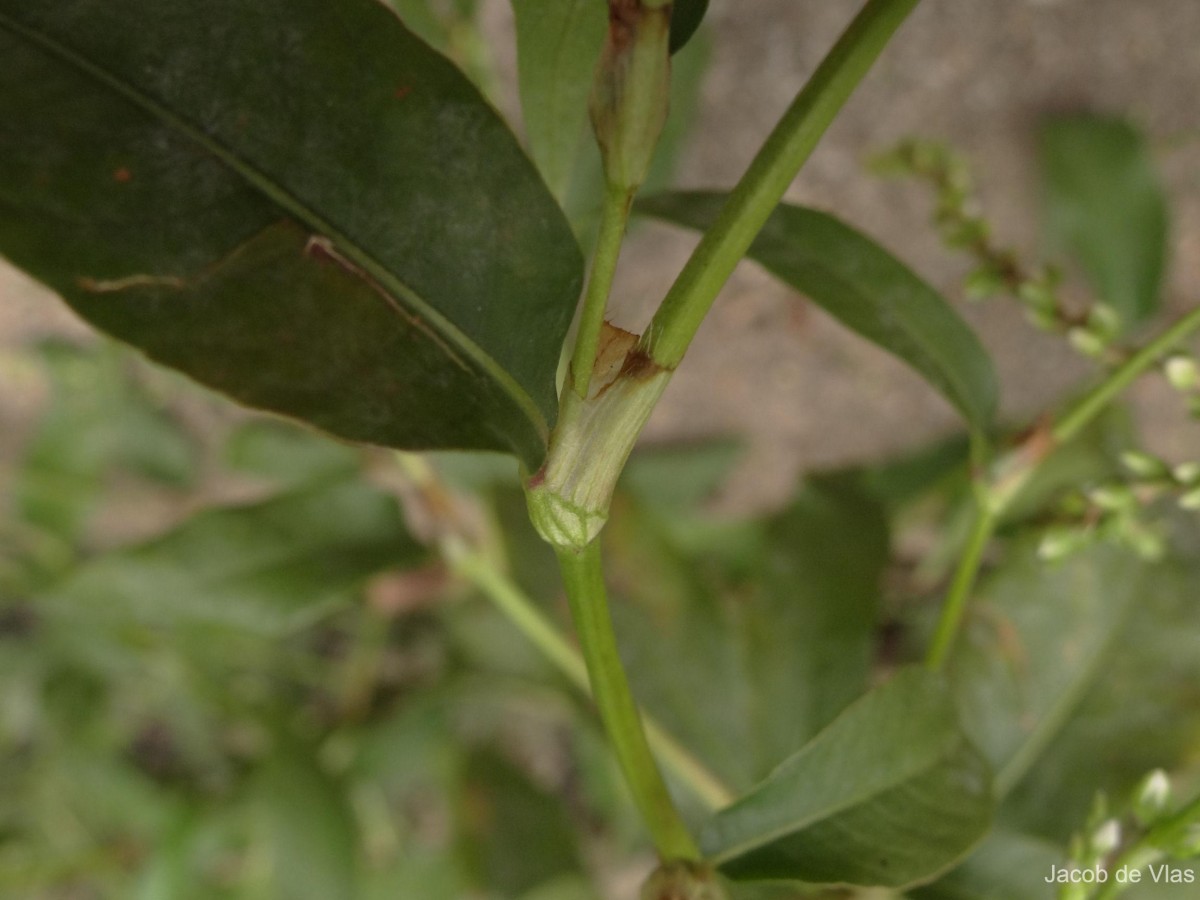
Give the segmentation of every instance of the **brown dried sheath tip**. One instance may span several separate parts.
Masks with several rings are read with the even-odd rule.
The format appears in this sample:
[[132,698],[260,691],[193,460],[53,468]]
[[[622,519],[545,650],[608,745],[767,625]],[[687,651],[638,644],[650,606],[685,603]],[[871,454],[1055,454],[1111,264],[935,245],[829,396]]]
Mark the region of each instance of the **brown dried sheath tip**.
[[609,0],[609,41],[615,48],[620,49],[628,44],[636,30],[637,22],[644,8],[640,0]]
[[623,379],[636,380],[646,380],[666,370],[664,366],[658,363],[644,350],[639,347],[634,347],[626,357],[619,376]]
[[609,40],[615,48],[619,48],[626,45],[636,31],[639,20],[648,12],[669,15],[671,3],[642,2],[644,0],[609,0]]
[[667,115],[670,75],[669,46],[671,8],[669,3],[656,3],[645,0],[610,0],[608,35],[597,69],[589,104],[591,120],[601,152],[607,184],[611,189],[632,193],[644,180]]

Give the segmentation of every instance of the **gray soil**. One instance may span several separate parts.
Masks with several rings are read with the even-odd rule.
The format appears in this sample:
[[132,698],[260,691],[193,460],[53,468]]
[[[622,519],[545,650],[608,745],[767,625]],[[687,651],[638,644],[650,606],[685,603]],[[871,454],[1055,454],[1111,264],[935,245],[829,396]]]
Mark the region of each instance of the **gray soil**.
[[[1175,312],[1200,301],[1200,4],[1194,0],[925,0],[884,54],[788,194],[790,199],[832,210],[882,242],[957,302],[966,262],[941,248],[928,222],[930,196],[918,185],[887,182],[865,172],[864,157],[910,135],[946,141],[967,155],[979,182],[981,201],[999,239],[1036,260],[1039,249],[1034,154],[1035,123],[1048,112],[1086,109],[1126,115],[1151,135],[1171,198],[1173,222],[1167,304]],[[906,369],[749,265],[726,288],[649,426],[649,440],[742,434],[749,449],[724,502],[731,507],[772,505],[805,469],[873,459],[953,431],[957,420],[946,404]],[[683,157],[678,181],[689,188],[731,186],[790,99],[859,5],[857,0],[712,0],[713,62],[705,81],[693,140]],[[1060,342],[1031,330],[1013,304],[1001,300],[963,310],[996,359],[1003,385],[1003,412],[1008,421],[1019,424],[1078,384],[1091,370]],[[9,352],[14,345],[45,332],[87,333],[61,304],[15,273],[0,269],[0,454],[11,458],[38,403],[37,379]],[[692,239],[655,226],[636,233],[625,254],[615,310],[618,323],[637,331],[685,258]],[[1156,378],[1146,378],[1131,391],[1147,441],[1174,459],[1200,454],[1200,425],[1188,422],[1179,399]],[[512,29],[505,3],[489,6],[501,64]]]

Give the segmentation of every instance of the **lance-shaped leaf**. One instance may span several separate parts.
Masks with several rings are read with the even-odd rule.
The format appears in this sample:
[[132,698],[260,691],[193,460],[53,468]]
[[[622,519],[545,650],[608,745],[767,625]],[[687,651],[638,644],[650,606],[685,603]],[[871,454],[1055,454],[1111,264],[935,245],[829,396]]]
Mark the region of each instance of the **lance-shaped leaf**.
[[780,880],[899,887],[930,878],[959,860],[985,833],[991,822],[993,803],[988,766],[962,734],[950,694],[938,675],[911,668],[855,703],[744,798],[718,813],[702,833],[702,846],[730,877],[740,880]]
[[89,322],[242,402],[306,420],[342,437],[391,446],[485,448],[513,451],[531,466],[539,460],[555,405],[553,376],[582,275],[578,250],[563,216],[509,131],[459,71],[416,38],[376,0],[214,0],[206,3],[70,0],[48,4],[0,0],[0,252],[58,292]]
[[[974,430],[986,429],[996,405],[996,378],[988,355],[973,332],[937,292],[875,242],[826,213],[783,203],[776,209],[749,250],[748,256],[808,297],[849,328],[908,363],[959,410]],[[712,225],[725,202],[725,194],[694,192],[660,194],[639,204],[639,212],[702,231]]]

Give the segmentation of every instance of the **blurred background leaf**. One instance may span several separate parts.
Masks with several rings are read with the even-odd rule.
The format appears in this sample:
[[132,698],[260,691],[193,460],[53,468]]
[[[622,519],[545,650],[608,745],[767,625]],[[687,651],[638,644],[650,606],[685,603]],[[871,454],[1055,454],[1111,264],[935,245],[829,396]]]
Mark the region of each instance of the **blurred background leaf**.
[[240,628],[264,634],[282,634],[311,622],[342,601],[369,576],[388,567],[414,564],[423,553],[404,529],[395,500],[356,482],[336,482],[305,489],[252,505],[203,511],[170,533],[146,544],[111,552],[85,564],[43,601],[59,615],[145,626],[166,626],[191,622]]
[[548,187],[561,204],[565,202],[573,172],[583,141],[592,139],[587,120],[588,99],[599,54],[607,29],[607,10],[605,4],[596,0],[511,0],[516,20],[519,84],[526,136],[531,152]]
[[1071,254],[1083,270],[1098,300],[1110,306],[1128,329],[1153,315],[1160,307],[1167,243],[1168,218],[1166,201],[1148,143],[1142,133],[1122,119],[1082,114],[1048,119],[1041,125],[1040,152],[1046,225],[1053,244]]
[[261,800],[268,826],[272,869],[279,900],[357,900],[360,896],[358,865],[359,843],[354,816],[344,787],[326,772],[309,749],[285,743],[275,748],[261,775]]
[[111,346],[85,347],[47,340],[34,349],[50,382],[51,394],[46,412],[25,449],[21,468],[12,485],[14,512],[27,525],[71,545],[77,542],[102,490],[123,472],[163,485],[182,489],[193,485],[199,473],[200,452],[181,421],[161,405],[134,373],[139,371],[130,358]]
[[847,486],[820,483],[807,486],[788,509],[774,517],[747,547],[754,560],[743,568],[756,573],[744,580],[725,566],[720,555],[683,553],[647,507],[630,507],[613,516],[605,535],[611,566],[611,588],[620,599],[613,610],[622,651],[636,693],[665,726],[736,790],[750,788],[867,689],[883,567],[887,552],[887,529],[879,507]]

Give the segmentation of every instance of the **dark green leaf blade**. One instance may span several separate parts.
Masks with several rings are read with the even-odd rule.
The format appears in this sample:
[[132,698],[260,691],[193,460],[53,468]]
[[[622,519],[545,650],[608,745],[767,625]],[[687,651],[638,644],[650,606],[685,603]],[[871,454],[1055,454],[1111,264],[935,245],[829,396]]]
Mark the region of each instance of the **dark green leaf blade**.
[[242,629],[255,633],[278,634],[312,621],[372,574],[391,566],[413,564],[424,552],[406,532],[395,500],[357,481],[339,481],[251,505],[203,511],[160,539],[100,556],[51,592],[44,602],[71,617],[155,625],[199,623]]
[[1127,327],[1145,319],[1158,310],[1167,242],[1167,205],[1145,138],[1129,124],[1122,120],[1084,115],[1047,120],[1040,133],[1040,156],[1047,224],[1052,240],[1077,258],[1099,299],[1113,308]]
[[702,834],[703,849],[720,863],[724,872],[737,880],[780,880],[899,887],[928,879],[953,864],[981,839],[991,823],[993,804],[988,766],[960,731],[951,695],[938,675],[911,668],[858,701],[749,794],[716,815]]
[[164,362],[251,405],[302,418],[343,437],[385,445],[506,450],[536,463],[555,407],[554,374],[582,275],[578,249],[563,216],[507,129],[465,78],[373,0],[192,4],[138,2],[29,4],[0,0],[0,148],[0,251],[65,297],[85,318]]
[[587,107],[595,70],[606,33],[605,4],[595,0],[512,0],[517,32],[519,87],[526,133],[533,157],[552,192],[562,201],[566,199],[571,183],[576,161],[587,132]]
[[[939,294],[876,243],[826,213],[783,203],[776,209],[747,254],[782,280],[796,288],[852,330],[903,360],[939,390],[977,432],[987,428],[996,406],[996,378],[989,357],[975,335]],[[657,195],[637,205],[639,212],[700,231],[712,225],[726,199],[723,193],[681,192]]]
[[395,11],[407,28],[424,41],[442,53],[446,52],[449,39],[445,22],[441,20],[431,7],[430,0],[383,0],[384,3]]
[[699,28],[707,11],[709,4],[709,0],[676,0],[673,4],[669,48],[672,55],[679,51],[688,43]]

